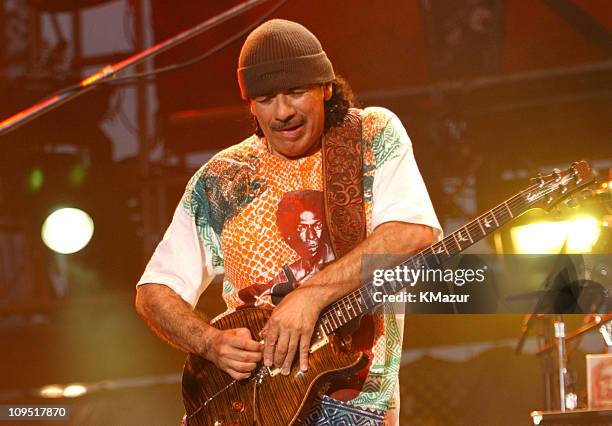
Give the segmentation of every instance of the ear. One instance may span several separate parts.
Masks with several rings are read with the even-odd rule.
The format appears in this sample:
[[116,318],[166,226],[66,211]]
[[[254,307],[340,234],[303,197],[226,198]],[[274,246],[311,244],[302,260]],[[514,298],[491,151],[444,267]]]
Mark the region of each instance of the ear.
[[325,83],[323,90],[324,90],[324,100],[327,101],[331,99],[332,95],[332,82],[327,82],[329,83]]

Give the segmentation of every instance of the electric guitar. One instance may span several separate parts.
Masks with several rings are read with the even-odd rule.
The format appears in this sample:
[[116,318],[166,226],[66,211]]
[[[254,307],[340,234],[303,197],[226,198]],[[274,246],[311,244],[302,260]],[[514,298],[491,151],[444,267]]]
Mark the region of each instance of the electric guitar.
[[[260,425],[264,426],[300,424],[300,417],[323,384],[338,376],[347,376],[366,366],[367,357],[360,352],[353,352],[350,347],[350,339],[343,339],[341,332],[350,323],[381,304],[374,301],[373,294],[378,291],[390,295],[401,290],[408,283],[390,282],[375,287],[370,281],[325,308],[316,324],[311,343],[308,370],[302,373],[296,360],[289,375],[280,375],[280,368],[266,367],[260,363],[248,379],[238,381],[203,358],[190,353],[185,363],[182,380],[183,399],[189,426]],[[456,255],[531,208],[539,207],[548,209],[594,181],[594,175],[588,163],[580,160],[564,171],[556,170],[550,175],[534,177],[532,185],[483,214],[438,242],[406,259],[400,266],[435,268],[446,260]],[[255,340],[262,340],[260,332],[273,311],[256,308],[246,308],[227,315],[212,324],[219,329],[248,328]]]

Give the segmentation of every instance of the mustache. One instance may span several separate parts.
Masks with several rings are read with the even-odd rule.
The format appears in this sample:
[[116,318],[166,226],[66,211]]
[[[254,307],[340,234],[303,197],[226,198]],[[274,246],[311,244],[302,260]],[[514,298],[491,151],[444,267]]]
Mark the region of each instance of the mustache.
[[280,131],[291,128],[300,126],[300,125],[304,124],[306,118],[301,116],[286,122],[274,122],[270,123],[269,128],[274,131]]

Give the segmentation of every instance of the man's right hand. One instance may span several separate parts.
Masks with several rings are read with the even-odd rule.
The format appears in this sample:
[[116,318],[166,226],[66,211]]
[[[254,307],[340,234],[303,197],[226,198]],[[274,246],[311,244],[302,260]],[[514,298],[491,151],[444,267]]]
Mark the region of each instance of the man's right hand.
[[205,358],[212,362],[220,369],[226,372],[233,378],[237,380],[241,380],[250,377],[251,371],[255,369],[257,364],[262,358],[263,345],[253,340],[250,331],[246,328],[241,328],[225,330],[220,330],[212,328],[211,330],[212,336],[208,339],[204,355]]

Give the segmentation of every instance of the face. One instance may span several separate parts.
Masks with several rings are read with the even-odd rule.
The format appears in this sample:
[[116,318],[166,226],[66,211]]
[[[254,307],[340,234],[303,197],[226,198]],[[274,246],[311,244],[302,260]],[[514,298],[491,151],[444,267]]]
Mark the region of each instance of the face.
[[322,222],[316,216],[313,212],[306,210],[301,213],[299,217],[299,222],[297,226],[297,232],[300,239],[312,257],[316,255],[319,249],[323,226]]
[[324,128],[324,101],[330,99],[332,94],[331,82],[324,85],[310,86],[280,91],[270,95],[257,97],[249,101],[251,113],[255,116],[273,154],[283,158],[292,159],[307,156],[315,152],[319,147]]

